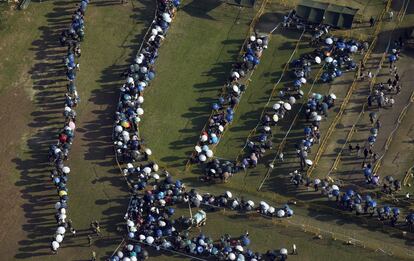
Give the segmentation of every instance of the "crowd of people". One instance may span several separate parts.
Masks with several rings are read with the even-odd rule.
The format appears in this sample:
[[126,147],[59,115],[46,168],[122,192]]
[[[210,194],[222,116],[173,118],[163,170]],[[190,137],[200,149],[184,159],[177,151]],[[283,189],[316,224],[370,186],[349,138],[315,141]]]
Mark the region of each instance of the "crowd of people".
[[240,101],[241,96],[246,89],[246,85],[242,83],[248,76],[251,71],[255,69],[260,62],[260,59],[264,50],[267,49],[269,39],[268,36],[260,36],[256,34],[249,37],[244,47],[244,53],[241,58],[243,58],[234,64],[217,103],[214,103],[212,107],[212,113],[206,126],[200,136],[199,140],[191,157],[190,162],[195,163],[203,163],[213,158],[212,146],[217,145],[224,131],[233,120],[235,109]]
[[[235,197],[229,190],[221,195],[213,195],[208,193],[200,194],[194,189],[187,191],[185,185],[179,180],[174,181],[167,172],[164,180],[155,180],[142,192],[134,194],[131,198],[125,218],[128,232],[128,240],[133,243],[139,243],[153,247],[158,250],[171,250],[195,256],[209,257],[213,256],[220,260],[241,260],[261,260],[265,256],[275,255],[283,260],[287,258],[287,251],[278,252],[270,251],[265,254],[254,253],[246,247],[251,243],[248,233],[237,238],[233,238],[226,234],[222,236],[218,243],[203,234],[193,238],[189,237],[189,230],[193,227],[201,225],[206,221],[206,215],[199,220],[195,216],[191,217],[180,216],[174,219],[175,205],[179,204],[199,209],[203,207],[208,213],[222,208],[226,208],[244,213],[255,212],[268,217],[289,217],[293,215],[293,211],[287,204],[278,209],[263,201],[256,205],[253,201]],[[111,260],[118,260],[123,257],[118,252]],[[129,247],[128,253],[132,253],[134,248]]]
[[74,136],[76,117],[76,113],[74,109],[80,101],[76,88],[76,72],[80,65],[76,62],[76,58],[81,56],[80,42],[84,39],[84,16],[89,0],[82,0],[80,4],[72,16],[72,22],[69,28],[64,30],[60,37],[60,44],[67,47],[67,53],[64,60],[64,64],[66,68],[66,76],[68,81],[63,114],[65,121],[64,126],[58,134],[58,140],[56,144],[50,146],[49,151],[49,161],[54,167],[51,173],[51,179],[56,188],[59,199],[55,205],[56,212],[55,217],[57,224],[57,229],[50,245],[53,254],[57,252],[65,236],[66,231],[70,231],[74,235],[76,232],[71,221],[67,216],[68,202],[68,194],[67,183],[70,171],[69,167],[64,164],[68,158],[70,149],[73,142]]
[[[372,196],[368,194],[364,196],[356,192],[352,189],[342,190],[340,186],[332,182],[332,180],[325,179],[321,180],[317,178],[312,180],[308,177],[304,177],[298,169],[292,173],[290,173],[291,181],[297,188],[302,185],[306,187],[309,191],[313,189],[316,192],[320,192],[323,197],[326,197],[331,200],[334,199],[338,202],[338,207],[345,211],[355,212],[358,215],[364,215],[372,217],[376,217],[381,221],[389,221],[389,224],[393,226],[404,223],[411,229],[413,228],[414,220],[414,213],[410,213],[406,216],[404,221],[401,223],[400,210],[399,208],[386,205],[382,206],[378,206],[376,201]],[[389,176],[386,179],[387,186],[393,186],[394,182],[393,178]]]

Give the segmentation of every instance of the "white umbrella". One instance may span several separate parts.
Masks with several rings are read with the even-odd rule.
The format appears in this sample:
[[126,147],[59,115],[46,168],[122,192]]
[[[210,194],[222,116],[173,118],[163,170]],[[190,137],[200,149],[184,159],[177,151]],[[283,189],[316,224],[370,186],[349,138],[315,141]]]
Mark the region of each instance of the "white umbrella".
[[154,242],[154,238],[152,236],[148,236],[146,239],[146,241],[148,244],[152,244]]
[[133,83],[134,81],[135,80],[131,77],[127,77],[127,80],[126,78],[127,83]]
[[271,206],[271,208],[270,206],[267,212],[270,214],[273,214],[275,212],[275,208]]
[[123,129],[122,126],[118,125],[115,127],[115,132],[120,133],[124,130]]
[[153,35],[157,35],[158,33],[158,32],[154,27],[151,31],[152,36]]
[[66,230],[65,227],[61,226],[59,226],[56,231],[58,234],[63,234],[61,235],[65,234]]
[[280,109],[281,105],[279,103],[276,103],[273,105],[273,109],[276,110]]
[[195,147],[195,151],[198,153],[200,153],[202,150],[200,146],[196,145]]
[[300,81],[302,84],[306,84],[307,82],[306,78],[302,77],[301,79],[300,77]]
[[285,215],[285,211],[281,209],[279,211],[278,209],[277,216],[280,217],[284,217]]
[[150,167],[146,167],[143,169],[144,173],[149,174],[151,173],[151,168]]
[[145,67],[141,67],[141,73],[147,73],[148,72],[148,68],[144,66]]
[[146,154],[150,156],[151,154],[152,156],[152,152],[151,149],[147,148],[146,147],[145,152]]
[[137,110],[137,114],[140,116],[144,114],[144,110],[142,108],[138,108]]
[[226,197],[228,198],[232,198],[232,193],[230,191],[226,191],[225,194]]
[[286,110],[289,111],[291,110],[291,105],[288,103],[284,103],[283,105]]
[[232,77],[240,78],[240,77],[239,73],[234,71],[235,72],[232,72],[231,76],[232,74]]
[[313,164],[312,160],[308,159],[307,160],[306,158],[305,163],[310,166]]
[[162,16],[163,20],[166,20],[171,17],[170,16],[168,13],[163,13]]
[[121,260],[124,261],[130,261],[132,260],[128,257],[125,257]]
[[252,200],[248,200],[247,203],[249,206],[254,207],[254,202]]
[[123,258],[124,254],[122,251],[119,251],[118,250],[117,255],[119,258]]
[[268,132],[271,130],[270,126],[265,126],[264,129],[267,133]]
[[257,39],[257,42],[260,46],[263,42],[263,40],[261,39]]
[[358,51],[358,47],[356,45],[352,45],[354,46],[351,46],[350,51],[354,53]]
[[336,98],[337,100],[337,96],[333,93],[329,94],[330,97],[335,100]]
[[322,120],[322,116],[321,115],[317,115],[315,118],[316,121],[321,121]]
[[134,248],[135,247],[131,244],[128,244],[126,248],[127,248],[128,251],[132,251]]
[[333,42],[332,38],[326,38],[325,43],[329,45],[333,44]]
[[239,91],[239,87],[237,85],[233,85],[232,89],[233,89],[234,92],[238,93]]
[[140,241],[144,241],[146,239],[145,235],[141,235],[143,234],[139,235],[139,239]]
[[279,118],[277,114],[274,114],[273,116],[273,120],[274,122],[278,122]]
[[219,131],[222,132],[224,131],[224,128],[221,124],[219,127]]
[[288,250],[286,248],[282,248],[281,250],[280,248],[280,254],[283,255],[288,255]]
[[133,221],[131,220],[127,220],[127,226],[132,227],[135,225]]
[[138,104],[142,104],[144,101],[144,97],[143,96],[139,96],[137,100]]
[[207,150],[206,155],[208,158],[214,157],[213,156],[213,151],[212,150]]
[[206,157],[204,154],[200,154],[199,156],[199,160],[202,162],[206,161],[207,158]]
[[322,63],[321,62],[321,58],[318,56],[315,57],[315,62],[318,64]]
[[244,251],[243,247],[241,245],[238,245],[235,247],[238,251],[243,252]]
[[250,41],[252,41],[252,42],[256,40],[256,38],[253,34],[251,37],[250,35]]
[[61,243],[63,240],[63,236],[60,234],[58,234],[58,236],[57,234],[55,238],[56,242]]
[[325,60],[325,62],[330,63],[334,60],[333,59],[332,57],[326,57]]
[[143,60],[143,58],[139,57],[136,59],[136,63],[138,64],[142,64]]
[[317,185],[321,183],[321,180],[319,179],[315,179],[314,181],[314,185],[315,184]]
[[60,202],[56,202],[55,205],[55,209],[57,210],[61,207],[61,203]]
[[68,166],[64,166],[62,169],[63,173],[65,174],[69,174],[70,172],[70,168]]
[[336,185],[332,185],[332,190],[339,190],[339,187]]
[[137,261],[137,257],[135,256],[131,256],[130,259],[130,261]]
[[228,259],[231,260],[235,260],[236,258],[235,254],[234,253],[230,253],[228,256]]
[[56,251],[60,246],[60,245],[57,241],[53,241],[52,244],[53,251],[54,249]]
[[158,223],[159,226],[161,227],[165,227],[166,226],[166,222],[162,220],[161,219]]
[[289,103],[292,105],[296,103],[296,98],[294,96],[290,96],[292,97],[289,97]]
[[60,211],[61,214],[66,214],[66,209],[65,208],[61,208]]
[[160,178],[158,174],[155,173],[153,176],[153,177],[155,180],[159,180],[159,178]]
[[159,170],[159,166],[156,164],[154,164],[152,168],[153,168],[153,171],[158,171]]
[[202,201],[203,198],[202,197],[200,194],[197,194],[196,197],[199,201]]

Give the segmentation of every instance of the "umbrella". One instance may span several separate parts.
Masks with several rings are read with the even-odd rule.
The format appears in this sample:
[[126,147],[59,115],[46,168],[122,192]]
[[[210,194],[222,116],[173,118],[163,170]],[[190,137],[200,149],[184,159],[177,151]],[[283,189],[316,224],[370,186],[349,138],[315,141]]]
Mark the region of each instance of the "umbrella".
[[249,206],[254,207],[255,204],[254,203],[252,200],[248,200],[247,203]]
[[228,260],[235,260],[236,259],[236,255],[234,253],[230,253],[228,256]]
[[52,245],[53,250],[57,250],[58,249],[60,245],[57,241],[54,241],[53,240]]
[[61,235],[65,234],[66,230],[65,227],[61,226],[58,227],[56,232],[59,234],[63,234]]
[[67,193],[67,192],[63,190],[59,191],[59,196],[62,197],[68,194]]
[[321,180],[319,179],[315,179],[314,182],[315,185],[317,185],[321,183]]
[[63,236],[60,234],[58,234],[58,236],[57,234],[55,238],[56,242],[61,243],[63,240]]
[[365,168],[364,171],[364,175],[366,176],[370,176],[372,173],[372,169],[368,168]]
[[250,35],[250,41],[252,41],[252,42],[256,40],[256,38],[253,34],[251,37]]
[[326,57],[325,60],[325,62],[330,63],[332,63],[333,59],[332,57]]
[[375,128],[371,128],[370,131],[372,135],[377,135],[378,131],[379,130]]
[[330,95],[328,96],[334,100],[338,99],[337,98],[335,94],[334,93],[330,93],[332,94],[328,94]]
[[321,121],[322,120],[322,116],[321,115],[317,115],[315,118],[316,121]]
[[122,121],[121,124],[121,126],[125,128],[129,128],[130,127],[130,123],[127,121]]
[[308,166],[311,166],[313,164],[312,160],[308,159],[306,159],[305,162]]
[[287,255],[288,254],[288,250],[286,248],[282,248],[281,250],[280,248],[280,254],[283,255]]
[[239,73],[234,71],[235,72],[232,72],[231,76],[232,74],[232,77],[240,78],[240,77]]
[[142,104],[144,101],[144,97],[143,96],[139,96],[137,100],[138,104]]
[[280,217],[284,217],[285,215],[285,211],[281,209],[279,211],[278,209],[277,216]]
[[70,121],[68,125],[71,130],[74,130],[76,126],[74,122],[72,121]]
[[120,133],[124,130],[123,129],[122,126],[118,125],[115,127],[115,132]]
[[55,205],[55,209],[57,210],[61,207],[61,203],[60,202],[56,202]]
[[144,114],[144,110],[142,108],[138,108],[137,110],[137,114],[140,116]]
[[326,38],[325,41],[326,44],[331,45],[333,44],[333,42],[332,38]]
[[146,147],[145,152],[148,156],[152,155],[152,151],[148,148],[147,149]]
[[353,53],[354,53],[358,51],[358,47],[355,45],[354,45],[350,47],[350,51]]
[[196,145],[195,147],[195,151],[198,153],[200,153],[202,150],[200,146]]
[[157,35],[158,33],[158,32],[154,27],[151,31],[152,36],[153,35]]
[[163,20],[167,22],[168,19],[171,18],[169,14],[167,13],[163,13],[162,16]]
[[315,62],[318,64],[322,63],[321,62],[321,58],[317,56],[315,58]]
[[68,166],[64,166],[62,169],[62,172],[65,174],[69,174],[70,172],[70,168]]
[[397,59],[395,55],[390,55],[389,57],[389,61],[392,62],[396,61]]
[[213,151],[211,150],[207,150],[206,155],[206,156],[210,158],[213,157]]
[[240,245],[238,245],[234,248],[237,248],[235,249],[241,252],[245,251],[244,250],[242,246]]
[[273,116],[273,120],[274,122],[278,122],[279,118],[277,114],[274,114]]
[[280,109],[281,105],[279,103],[276,103],[273,105],[273,109],[276,110]]
[[148,236],[146,239],[146,243],[151,244],[154,242],[154,238],[152,236]]
[[233,89],[234,92],[238,93],[239,91],[239,87],[237,85],[233,85],[232,89]]
[[296,103],[296,98],[292,96],[290,97],[289,98],[289,103],[292,105]]
[[149,174],[151,173],[151,168],[150,167],[146,167],[143,169],[144,173]]
[[206,142],[208,140],[208,136],[204,134],[205,135],[202,135],[200,139],[202,142]]
[[207,158],[206,157],[204,154],[200,154],[199,156],[199,160],[202,162],[206,161]]
[[336,185],[332,185],[332,189],[335,190],[339,190],[339,187]]
[[348,189],[346,193],[349,197],[355,196],[353,195],[355,194],[354,191],[352,189]]
[[292,109],[290,104],[288,103],[284,103],[283,106],[286,110],[290,111]]
[[307,82],[306,78],[302,77],[301,79],[300,77],[300,81],[302,84],[306,84]]

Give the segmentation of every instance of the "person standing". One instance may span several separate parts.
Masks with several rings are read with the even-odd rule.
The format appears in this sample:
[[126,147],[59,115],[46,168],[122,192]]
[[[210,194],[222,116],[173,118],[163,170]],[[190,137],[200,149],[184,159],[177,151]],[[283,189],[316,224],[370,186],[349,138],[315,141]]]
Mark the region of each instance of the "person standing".
[[355,148],[357,153],[357,156],[359,159],[360,155],[361,149],[359,144],[357,144]]
[[90,247],[92,244],[93,240],[91,235],[89,235],[87,236],[88,240],[88,246]]

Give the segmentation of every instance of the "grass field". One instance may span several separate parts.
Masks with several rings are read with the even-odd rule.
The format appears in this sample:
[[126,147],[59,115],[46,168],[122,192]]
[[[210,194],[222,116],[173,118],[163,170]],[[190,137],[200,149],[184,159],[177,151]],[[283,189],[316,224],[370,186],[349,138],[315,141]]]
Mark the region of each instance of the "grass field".
[[[256,189],[267,169],[266,163],[274,156],[274,151],[269,153],[257,168],[233,177],[228,184],[209,185],[198,182],[199,170],[195,165],[192,172],[183,173],[184,166],[211,111],[211,105],[216,99],[246,36],[249,24],[256,10],[223,5],[217,0],[186,0],[179,12],[160,51],[156,66],[157,77],[145,94],[145,115],[140,132],[153,152],[157,162],[172,169],[175,176],[202,190],[217,193],[230,188],[235,194],[249,196],[255,200],[266,199],[279,205],[294,197],[299,199],[292,222],[299,225],[274,223],[261,217],[246,218],[231,212],[209,212],[207,226],[202,230],[215,237],[226,232],[236,236],[249,229],[254,250],[289,248],[294,243],[298,246],[299,256],[292,256],[292,260],[331,260],[340,256],[342,260],[388,260],[392,258],[379,251],[372,251],[378,248],[394,253],[393,260],[411,255],[407,247],[413,247],[409,239],[401,239],[399,230],[390,229],[380,224],[330,210],[334,205],[314,193],[293,190],[286,182],[286,174],[297,164],[288,158],[286,163],[276,168],[260,193]],[[26,11],[8,11],[0,26],[0,89],[5,117],[0,117],[1,125],[14,124],[16,132],[0,132],[5,141],[0,144],[2,158],[0,163],[10,175],[1,175],[0,205],[8,210],[0,221],[1,226],[9,228],[0,233],[3,245],[0,249],[0,257],[4,260],[24,259],[43,260],[55,260],[56,256],[49,256],[48,243],[54,231],[53,206],[56,196],[49,182],[45,153],[62,121],[61,115],[64,90],[64,69],[60,64],[65,51],[58,46],[57,36],[69,23],[76,1],[44,1],[40,3],[33,2]],[[111,145],[112,117],[117,99],[118,88],[122,81],[120,74],[129,65],[153,16],[154,0],[129,1],[125,6],[110,0],[91,3],[86,16],[86,38],[82,46],[81,70],[78,75],[78,87],[82,100],[78,111],[77,134],[68,165],[72,168],[70,183],[70,215],[78,232],[77,237],[67,237],[57,257],[66,260],[86,260],[94,250],[103,261],[121,241],[122,218],[128,201],[126,185],[115,167]],[[258,117],[300,34],[294,31],[276,30],[238,108],[234,122],[226,133],[216,151],[217,156],[234,159],[252,128],[256,125]],[[315,85],[315,91],[324,94],[334,90],[341,101],[353,76],[350,72],[332,85]],[[95,239],[92,247],[86,246],[89,223],[95,219],[100,220],[104,236]],[[313,239],[315,231],[304,232],[301,225],[318,227],[335,233],[339,239],[335,242],[327,233],[322,240]],[[382,0],[351,4],[361,9],[366,16],[377,14]],[[304,123],[300,119],[289,136],[287,148],[288,154],[292,153],[294,142],[301,137]],[[274,142],[279,143],[299,107],[295,107],[277,129]],[[365,242],[367,249],[344,245],[343,238],[355,238]],[[154,255],[153,260],[182,260],[182,257],[163,255]],[[269,15],[284,9],[272,3],[267,9]],[[294,57],[310,50],[303,42]],[[334,116],[333,111],[322,127],[324,131]],[[287,75],[281,81],[280,88],[291,81]],[[366,28],[360,28],[359,32],[371,32]],[[406,157],[404,166],[413,159]]]

